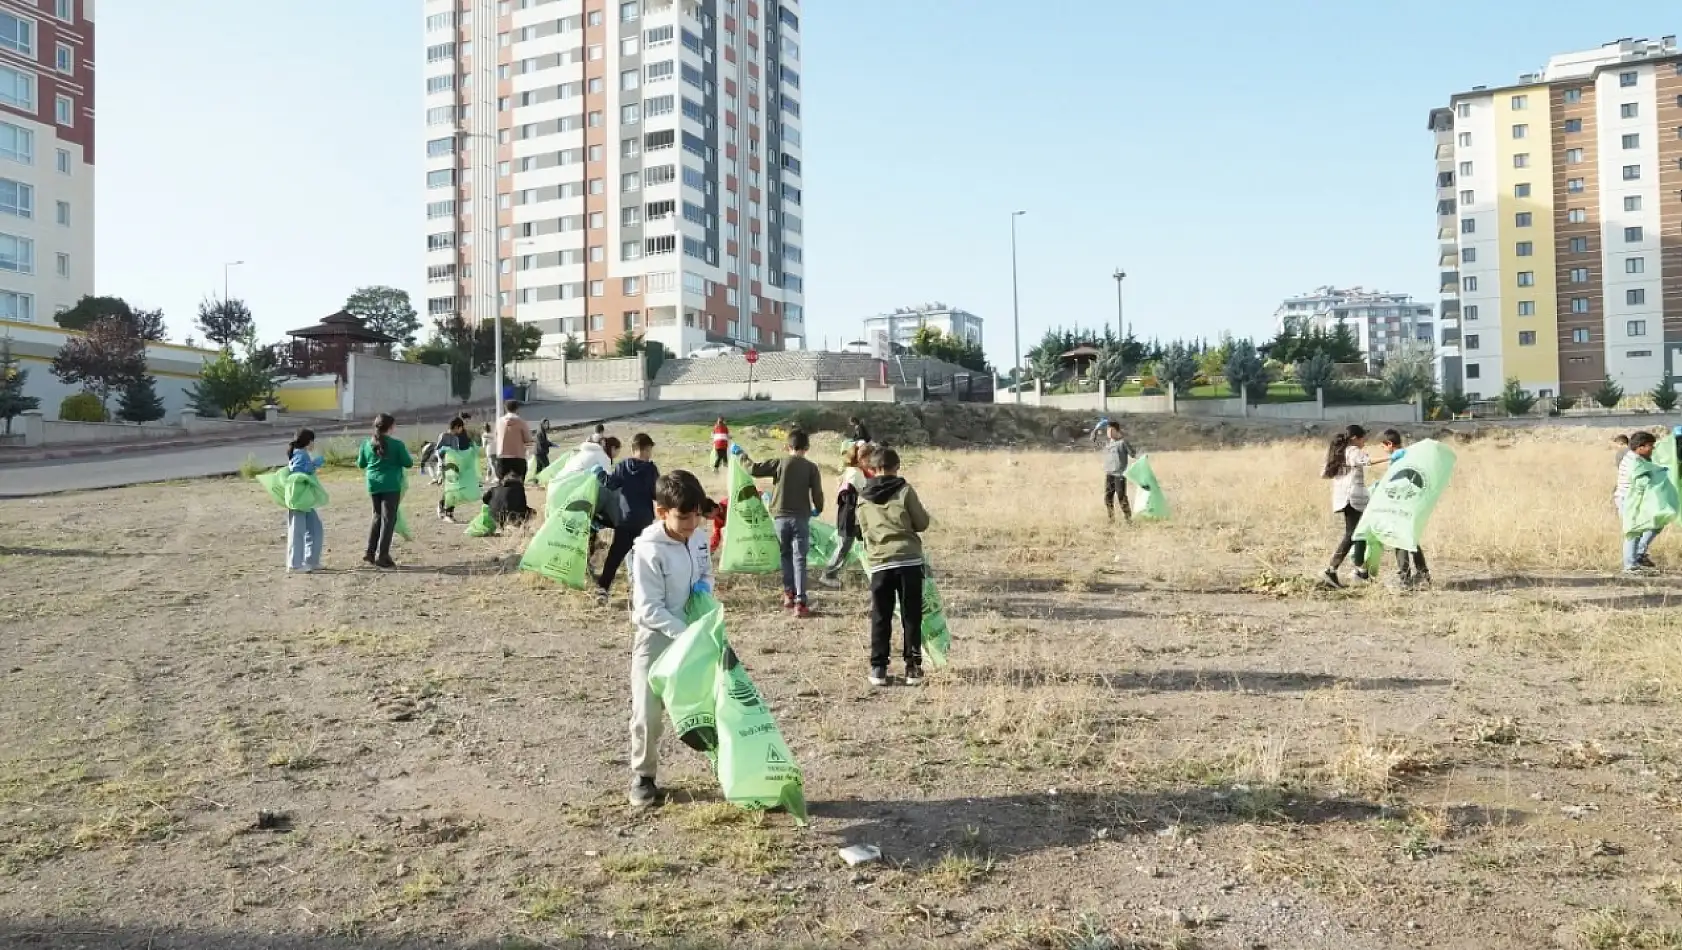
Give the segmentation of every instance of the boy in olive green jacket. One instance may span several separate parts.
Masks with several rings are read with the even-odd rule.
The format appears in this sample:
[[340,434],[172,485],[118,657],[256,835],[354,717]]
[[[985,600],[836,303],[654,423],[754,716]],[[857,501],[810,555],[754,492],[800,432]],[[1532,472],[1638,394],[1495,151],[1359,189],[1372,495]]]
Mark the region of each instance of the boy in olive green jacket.
[[900,458],[892,448],[876,447],[864,465],[868,478],[861,492],[856,517],[866,545],[866,565],[870,580],[872,605],[870,683],[874,686],[887,686],[893,612],[898,601],[904,630],[905,683],[914,687],[923,680],[921,623],[923,607],[924,561],[921,533],[927,530],[931,522],[914,489],[899,474]]

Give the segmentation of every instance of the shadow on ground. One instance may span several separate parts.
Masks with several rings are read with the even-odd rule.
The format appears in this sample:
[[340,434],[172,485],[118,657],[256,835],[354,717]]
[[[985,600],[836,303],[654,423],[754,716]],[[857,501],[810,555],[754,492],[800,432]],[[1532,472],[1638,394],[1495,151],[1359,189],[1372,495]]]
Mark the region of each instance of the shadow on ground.
[[1067,672],[1036,669],[960,668],[953,671],[958,678],[974,685],[1003,686],[1031,688],[1069,684],[1087,684],[1114,691],[1277,693],[1336,688],[1366,691],[1403,690],[1453,687],[1454,681],[1445,679],[1396,677],[1348,678],[1325,674],[1248,670],[1196,670],[1180,669],[1153,671]]
[[78,549],[55,549],[28,547],[12,547],[0,546],[0,556],[34,557],[47,558],[92,558],[96,559],[126,557],[140,557],[146,555],[107,550],[102,551]]
[[425,935],[378,937],[344,937],[307,933],[246,932],[202,929],[143,928],[93,920],[0,921],[0,947],[19,950],[540,950],[601,950],[632,947],[648,950],[765,950],[819,950],[855,946],[853,942],[821,943],[792,940],[755,940],[751,938],[650,938],[631,941],[622,936],[613,940],[595,937],[573,940],[553,938],[534,940],[513,935],[476,941],[448,935]]
[[1615,573],[1604,574],[1530,575],[1511,574],[1486,577],[1457,578],[1438,582],[1436,586],[1441,590],[1461,592],[1477,592],[1524,589],[1580,589],[1634,587],[1649,587],[1671,590],[1682,598],[1682,584],[1665,584],[1666,578],[1625,578]]

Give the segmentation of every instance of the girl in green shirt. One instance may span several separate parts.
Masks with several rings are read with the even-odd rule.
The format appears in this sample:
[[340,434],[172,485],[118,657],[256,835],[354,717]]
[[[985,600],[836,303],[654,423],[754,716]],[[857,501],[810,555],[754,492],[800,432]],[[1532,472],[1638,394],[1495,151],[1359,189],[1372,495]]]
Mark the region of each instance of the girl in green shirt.
[[413,467],[414,462],[405,444],[391,435],[395,425],[394,416],[383,412],[375,418],[373,435],[360,448],[356,466],[365,472],[366,485],[372,501],[374,514],[364,561],[382,568],[397,567],[389,555],[407,468]]

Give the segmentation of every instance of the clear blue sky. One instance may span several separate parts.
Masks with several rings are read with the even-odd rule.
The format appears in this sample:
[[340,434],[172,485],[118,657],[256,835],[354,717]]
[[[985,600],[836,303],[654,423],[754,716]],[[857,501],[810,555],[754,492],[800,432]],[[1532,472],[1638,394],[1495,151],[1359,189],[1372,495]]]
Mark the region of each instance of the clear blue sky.
[[[1048,326],[1114,319],[1114,267],[1127,269],[1127,317],[1141,336],[1264,334],[1279,299],[1322,283],[1359,284],[1435,299],[1434,170],[1426,113],[1457,89],[1512,81],[1556,53],[1621,38],[1682,32],[1675,0],[1625,0],[1621,3],[1277,0],[1158,4],[1061,0],[807,0],[803,16],[807,309],[812,344],[855,337],[863,315],[938,298],[984,316],[990,357],[1010,365],[1009,211],[1027,209],[1020,233],[1024,349]],[[408,289],[423,310],[422,17],[414,0],[292,0],[283,7],[225,0],[171,0],[166,18],[149,3],[105,2],[99,10],[98,290],[165,310],[176,339],[188,333],[198,299],[221,290],[223,261],[248,261],[233,271],[233,294],[247,298],[266,338],[333,312],[356,285],[384,282]]]

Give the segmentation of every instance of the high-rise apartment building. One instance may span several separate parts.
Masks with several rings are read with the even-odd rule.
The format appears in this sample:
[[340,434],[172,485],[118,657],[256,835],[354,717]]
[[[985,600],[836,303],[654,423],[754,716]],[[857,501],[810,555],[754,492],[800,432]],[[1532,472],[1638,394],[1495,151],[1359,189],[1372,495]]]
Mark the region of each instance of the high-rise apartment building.
[[866,318],[863,322],[865,342],[875,341],[880,334],[882,340],[901,346],[910,347],[918,330],[923,327],[932,327],[951,337],[979,345],[983,343],[983,319],[973,313],[938,302],[932,302],[921,306],[898,308],[892,312]]
[[1682,375],[1682,52],[1673,36],[1656,41],[1623,39],[1593,50],[1554,56],[1541,72],[1525,75],[1514,85],[1465,91],[1431,114],[1430,127],[1436,137],[1439,243],[1442,276],[1441,351],[1446,386],[1461,385],[1466,394],[1492,398],[1510,378],[1536,395],[1580,395],[1610,376],[1631,392],[1651,388],[1670,376]]
[[1367,290],[1361,287],[1342,289],[1324,285],[1309,293],[1289,298],[1282,302],[1274,316],[1275,333],[1291,326],[1301,331],[1316,330],[1332,332],[1341,326],[1347,327],[1354,336],[1370,370],[1376,371],[1411,344],[1432,342],[1434,310],[1431,305],[1416,303],[1410,295]]
[[787,0],[426,0],[427,316],[489,320],[496,313],[543,329],[545,357],[557,355],[568,336],[605,355],[627,333],[659,341],[679,356],[710,340],[777,350],[804,336],[800,3]]
[[53,315],[70,307],[94,287],[94,0],[0,0],[0,320],[50,323]]

